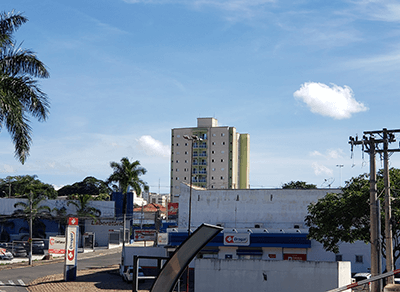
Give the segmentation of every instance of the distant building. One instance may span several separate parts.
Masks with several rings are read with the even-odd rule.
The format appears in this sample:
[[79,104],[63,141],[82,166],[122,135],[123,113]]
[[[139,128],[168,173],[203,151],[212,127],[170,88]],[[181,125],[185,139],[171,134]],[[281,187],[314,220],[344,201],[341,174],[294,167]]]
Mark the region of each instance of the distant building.
[[[207,189],[245,189],[249,188],[249,134],[243,134],[237,133],[235,127],[225,126],[218,126],[218,121],[214,118],[197,118],[197,127],[181,128],[176,128],[172,129],[171,145],[171,198],[172,202],[177,202],[179,195],[181,182],[189,184],[191,179],[193,185]],[[187,140],[183,137],[186,136],[192,137],[194,135],[202,139],[200,141]],[[193,154],[191,151],[193,141]],[[192,166],[192,174],[189,173]]]
[[167,207],[169,196],[169,194],[163,194],[153,193],[149,193],[148,196],[148,200],[147,198],[148,203],[160,204],[161,205],[165,207]]

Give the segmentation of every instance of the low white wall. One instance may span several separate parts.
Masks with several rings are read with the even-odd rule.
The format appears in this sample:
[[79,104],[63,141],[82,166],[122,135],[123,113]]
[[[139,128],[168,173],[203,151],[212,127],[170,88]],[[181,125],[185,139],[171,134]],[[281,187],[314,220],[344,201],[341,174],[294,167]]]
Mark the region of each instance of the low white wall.
[[[133,264],[133,256],[135,255],[148,256],[154,256],[165,257],[166,255],[166,249],[163,247],[143,247],[129,246],[125,246],[125,250],[122,251],[124,256],[125,256],[124,265],[127,266],[132,266]],[[143,267],[157,267],[157,260],[149,259],[139,259],[139,265]]]
[[290,292],[294,291],[299,292],[320,292],[346,285],[351,283],[351,271],[350,262],[318,262],[296,261],[275,261],[253,260],[231,260],[209,259],[195,259],[195,292],[202,292],[216,291],[243,292],[275,291],[284,292]]

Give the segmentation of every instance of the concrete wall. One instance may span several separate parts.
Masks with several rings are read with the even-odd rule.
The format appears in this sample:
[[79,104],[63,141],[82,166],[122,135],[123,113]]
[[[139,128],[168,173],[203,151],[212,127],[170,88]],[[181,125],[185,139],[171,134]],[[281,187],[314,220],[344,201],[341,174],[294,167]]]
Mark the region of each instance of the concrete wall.
[[[166,249],[163,247],[143,247],[129,246],[125,246],[125,250],[122,251],[124,258],[125,256],[124,265],[127,266],[133,266],[133,256],[135,255],[150,256],[156,256],[165,257],[166,255]],[[147,259],[139,259],[139,265],[143,267],[157,267],[157,260]]]
[[[315,202],[320,198],[324,197],[328,193],[339,193],[340,189],[316,189],[306,190],[284,189],[255,189],[233,190],[200,190],[192,189],[191,227],[197,227],[204,223],[216,224],[223,223],[225,228],[254,228],[254,223],[261,223],[263,228],[272,229],[293,229],[295,225],[299,225],[300,229],[305,228],[304,223],[304,219],[307,214],[307,207],[311,202]],[[179,217],[178,224],[179,228],[187,228],[188,216],[188,201],[190,188],[186,184],[181,184],[181,193],[179,197]]]
[[314,292],[325,291],[351,283],[350,262],[318,262],[296,261],[275,261],[253,260],[229,260],[207,259],[195,259],[195,292],[202,292],[217,291],[244,292],[274,291],[285,292]]

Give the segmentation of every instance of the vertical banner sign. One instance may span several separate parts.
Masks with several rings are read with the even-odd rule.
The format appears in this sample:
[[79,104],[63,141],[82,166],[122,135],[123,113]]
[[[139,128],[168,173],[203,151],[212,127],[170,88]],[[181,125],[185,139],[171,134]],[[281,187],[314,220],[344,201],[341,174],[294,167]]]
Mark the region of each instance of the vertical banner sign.
[[65,254],[65,271],[64,275],[65,277],[65,281],[72,281],[76,280],[77,268],[77,264],[78,242],[79,229],[78,222],[78,218],[69,218],[69,224],[66,231]]
[[66,249],[66,265],[76,265],[76,259],[77,247],[76,249],[77,241],[77,226],[68,226],[67,229]]

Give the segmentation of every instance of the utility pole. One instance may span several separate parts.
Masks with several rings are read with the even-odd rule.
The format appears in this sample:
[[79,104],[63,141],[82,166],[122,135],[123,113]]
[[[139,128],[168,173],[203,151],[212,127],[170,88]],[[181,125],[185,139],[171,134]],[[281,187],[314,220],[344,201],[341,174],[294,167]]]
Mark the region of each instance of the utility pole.
[[[390,189],[388,163],[388,152],[400,152],[400,149],[388,149],[388,144],[396,141],[395,140],[394,132],[400,132],[400,130],[388,130],[385,128],[381,131],[365,131],[362,140],[358,140],[357,135],[355,138],[350,136],[349,141],[352,151],[354,145],[362,145],[363,151],[369,154],[370,158],[370,230],[371,252],[371,272],[372,276],[378,275],[381,271],[380,265],[381,267],[380,254],[381,250],[379,229],[379,203],[377,199],[376,172],[376,168],[375,159],[376,153],[383,153],[385,164],[384,178],[385,180],[385,233],[386,255],[386,268],[387,272],[393,271],[393,254],[392,241],[391,222]],[[371,291],[374,292],[381,291],[381,289],[378,282],[371,282]],[[388,277],[388,283],[393,283],[393,277]],[[380,144],[383,144],[383,149],[379,148]],[[376,140],[375,135],[379,135],[378,136]]]
[[31,267],[32,263],[32,240],[33,232],[32,228],[33,224],[32,208],[33,195],[32,191],[30,192],[29,201],[30,218],[29,223],[29,264]]

